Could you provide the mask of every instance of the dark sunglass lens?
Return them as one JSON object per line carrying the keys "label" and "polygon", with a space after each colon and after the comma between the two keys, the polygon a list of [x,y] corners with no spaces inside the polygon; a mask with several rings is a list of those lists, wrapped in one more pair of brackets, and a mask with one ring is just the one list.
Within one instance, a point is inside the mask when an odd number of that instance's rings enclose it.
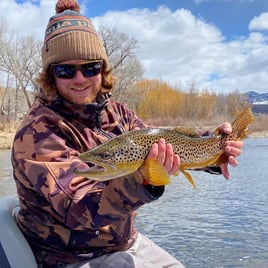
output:
{"label": "dark sunglass lens", "polygon": [[92,62],[94,63],[89,63],[81,65],[81,69],[83,74],[85,77],[89,77],[94,76],[100,73],[101,72],[102,64],[101,62]]}
{"label": "dark sunglass lens", "polygon": [[54,68],[56,76],[60,78],[64,78],[69,79],[74,77],[75,75],[76,69],[75,71],[75,66],[73,65],[59,64],[61,65],[56,65]]}
{"label": "dark sunglass lens", "polygon": [[75,77],[77,70],[80,70],[83,74],[85,77],[89,77],[94,76],[100,73],[102,68],[102,62],[91,62],[89,63],[79,64],[75,65],[71,64],[62,64],[54,65],[54,69],[55,73],[58,78],[67,79],[71,79]]}

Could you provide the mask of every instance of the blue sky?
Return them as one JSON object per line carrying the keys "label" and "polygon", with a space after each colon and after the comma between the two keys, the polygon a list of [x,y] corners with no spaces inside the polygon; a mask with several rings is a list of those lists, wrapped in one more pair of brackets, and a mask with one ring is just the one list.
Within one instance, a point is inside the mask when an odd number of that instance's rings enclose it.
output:
{"label": "blue sky", "polygon": [[102,1],[96,0],[89,0],[87,15],[91,17],[99,16],[108,11],[122,11],[134,8],[144,9],[142,8],[156,9],[160,5],[165,5],[173,11],[183,8],[191,11],[194,16],[203,18],[207,22],[216,25],[227,39],[232,39],[242,35],[249,35],[248,25],[254,16],[258,16],[262,13],[266,11],[268,12],[268,0],[169,0],[165,1],[153,0],[148,1],[144,0],[120,0],[114,1],[106,0]]}
{"label": "blue sky", "polygon": [[[136,39],[138,43],[137,55],[145,69],[145,78],[159,79],[187,90],[193,82],[200,90],[204,89],[219,93],[238,91],[243,92],[254,90],[261,93],[268,92],[268,0],[169,0],[165,1],[151,0],[136,1],[132,0],[80,0],[81,12],[92,19],[97,29],[101,26],[111,27]],[[11,29],[20,35],[32,35],[36,38],[42,40],[49,17],[53,15],[56,1],[52,0],[0,0],[0,17],[6,21]]]}

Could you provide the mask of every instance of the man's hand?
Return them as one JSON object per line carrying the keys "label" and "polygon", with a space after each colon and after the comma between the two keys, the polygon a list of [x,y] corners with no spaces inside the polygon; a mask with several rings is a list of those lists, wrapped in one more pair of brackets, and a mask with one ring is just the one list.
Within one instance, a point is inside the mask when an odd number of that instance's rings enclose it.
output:
{"label": "man's hand", "polygon": [[[220,166],[221,168],[222,173],[225,178],[229,180],[230,176],[228,168],[228,164],[229,164],[233,167],[236,167],[238,164],[239,163],[236,157],[240,156],[242,152],[242,148],[244,144],[243,141],[226,141],[225,144],[225,149],[224,147],[225,152],[228,157],[228,163],[225,163]],[[218,127],[219,132],[222,133],[229,134],[232,132],[232,128],[230,123],[228,122],[224,122],[223,124]]]}
{"label": "man's hand", "polygon": [[160,139],[158,143],[153,144],[149,153],[143,164],[138,171],[142,176],[144,185],[149,184],[156,186],[166,185],[170,183],[170,175],[177,175],[179,170],[180,163],[180,159],[178,155],[174,154],[173,149],[171,144],[166,144],[165,139]]}
{"label": "man's hand", "polygon": [[163,166],[166,170],[169,175],[173,175],[178,174],[180,163],[180,159],[178,155],[174,154],[172,144],[168,143],[167,145],[163,138],[161,138],[158,143],[154,143],[147,157],[147,159],[149,158],[153,158],[158,160]]}

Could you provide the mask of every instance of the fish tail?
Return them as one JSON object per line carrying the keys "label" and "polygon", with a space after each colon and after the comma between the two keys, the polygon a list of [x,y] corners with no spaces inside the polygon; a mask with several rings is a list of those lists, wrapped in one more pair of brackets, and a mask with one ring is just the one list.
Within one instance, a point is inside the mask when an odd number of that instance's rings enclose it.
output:
{"label": "fish tail", "polygon": [[235,140],[241,140],[247,137],[248,135],[248,129],[249,125],[253,123],[254,119],[254,116],[251,107],[248,107],[242,111],[232,123],[232,133],[231,135],[233,139],[233,136]]}

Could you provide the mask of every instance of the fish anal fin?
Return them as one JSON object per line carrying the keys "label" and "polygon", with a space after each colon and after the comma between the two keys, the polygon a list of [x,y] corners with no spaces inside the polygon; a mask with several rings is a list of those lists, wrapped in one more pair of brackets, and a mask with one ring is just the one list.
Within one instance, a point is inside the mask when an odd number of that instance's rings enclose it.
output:
{"label": "fish anal fin", "polygon": [[228,161],[228,156],[227,155],[223,153],[224,154],[221,154],[218,158],[216,162],[217,165],[221,165],[221,164],[229,162]]}
{"label": "fish anal fin", "polygon": [[196,188],[196,186],[194,181],[192,177],[189,172],[188,172],[183,169],[181,169],[181,171],[187,179],[191,185],[192,185],[195,190]]}
{"label": "fish anal fin", "polygon": [[163,166],[158,160],[153,158],[150,158],[145,160],[143,165],[140,167],[140,171],[149,184],[156,186],[166,185],[170,183],[170,177],[167,172],[165,168]]}

